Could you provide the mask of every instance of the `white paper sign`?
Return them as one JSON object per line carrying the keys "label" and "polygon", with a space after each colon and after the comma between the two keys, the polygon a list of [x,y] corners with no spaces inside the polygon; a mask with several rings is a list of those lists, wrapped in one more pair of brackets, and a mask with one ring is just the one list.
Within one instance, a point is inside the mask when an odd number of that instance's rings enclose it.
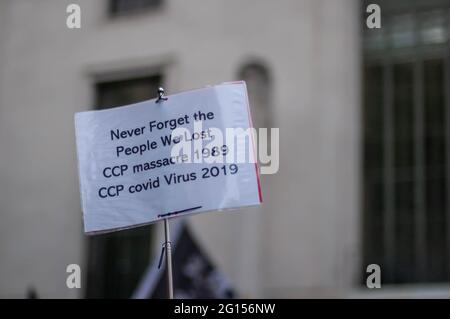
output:
{"label": "white paper sign", "polygon": [[[104,110],[75,113],[75,123],[81,194],[85,233],[93,233],[111,231],[147,224],[166,218],[186,214],[256,205],[262,201],[257,165],[255,161],[251,121],[245,82],[233,82],[167,96],[168,100],[156,103],[155,99],[127,106]],[[235,138],[230,137],[234,131]]]}

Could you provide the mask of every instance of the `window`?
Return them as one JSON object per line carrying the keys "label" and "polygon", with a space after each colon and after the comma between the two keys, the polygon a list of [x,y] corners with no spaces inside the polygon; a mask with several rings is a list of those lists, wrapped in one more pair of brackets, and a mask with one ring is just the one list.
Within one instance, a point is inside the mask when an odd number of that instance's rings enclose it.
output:
{"label": "window", "polygon": [[163,3],[163,0],[109,0],[109,11],[112,16],[116,16],[124,14],[136,13],[140,12],[144,10],[157,9],[161,7]]}
{"label": "window", "polygon": [[[257,130],[256,141],[258,145],[258,150],[257,155],[259,163],[262,163],[261,158],[261,152],[265,152],[272,155],[272,144],[271,127],[273,126],[273,122],[271,106],[272,90],[271,76],[267,67],[262,63],[258,61],[254,61],[244,64],[239,70],[238,75],[238,79],[246,82],[251,113],[253,127]],[[263,138],[263,133],[262,128],[267,129],[267,136]],[[266,180],[266,176],[261,174],[260,177],[264,182]],[[263,139],[268,144],[266,149],[263,143]]]}
{"label": "window", "polygon": [[246,82],[252,114],[253,123],[255,128],[267,128],[271,127],[271,112],[269,105],[270,105],[271,93],[270,76],[268,70],[262,63],[254,62],[243,65],[240,69],[238,76],[240,80],[244,80]]}
{"label": "window", "polygon": [[[363,151],[364,265],[375,263],[382,267],[382,283],[409,283],[450,281],[450,204],[449,200],[450,122],[450,80],[449,27],[450,7],[444,1],[409,1],[406,6],[403,1],[376,1],[382,8],[382,29],[364,29],[364,94],[363,127],[364,138]],[[364,8],[375,1],[366,1]]]}
{"label": "window", "polygon": [[[88,250],[88,268],[86,297],[91,298],[129,298],[136,287],[149,262],[151,250],[151,237],[153,225],[128,230],[89,237]],[[162,80],[160,76],[154,76],[130,80],[98,83],[96,87],[98,109],[124,105],[154,98]]]}

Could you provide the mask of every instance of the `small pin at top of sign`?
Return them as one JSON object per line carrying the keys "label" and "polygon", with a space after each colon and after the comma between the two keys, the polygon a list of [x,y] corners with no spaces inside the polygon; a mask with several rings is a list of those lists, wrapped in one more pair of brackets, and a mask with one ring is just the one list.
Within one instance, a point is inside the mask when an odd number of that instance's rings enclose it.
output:
{"label": "small pin at top of sign", "polygon": [[155,102],[156,103],[160,103],[162,101],[166,101],[168,99],[165,95],[165,91],[163,87],[159,87],[158,90],[158,97]]}

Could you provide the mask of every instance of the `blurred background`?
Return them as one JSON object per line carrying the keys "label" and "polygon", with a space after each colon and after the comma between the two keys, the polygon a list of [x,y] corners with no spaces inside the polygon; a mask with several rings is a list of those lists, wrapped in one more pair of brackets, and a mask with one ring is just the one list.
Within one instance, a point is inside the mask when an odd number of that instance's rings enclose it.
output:
{"label": "blurred background", "polygon": [[[280,168],[278,174],[262,176],[264,200],[263,206],[234,212],[209,213],[185,218],[197,242],[235,288],[237,295],[245,298],[362,297],[450,297],[450,166],[450,0],[359,1],[355,0],[212,1],[192,0],[0,0],[0,298],[130,298],[152,262],[158,259],[163,238],[160,224],[106,235],[87,237],[83,234],[73,120],[74,112],[122,105],[155,97],[160,84],[170,93],[233,80],[247,81],[255,127],[280,127]],[[82,289],[66,288],[66,266],[73,263],[81,265]],[[382,289],[366,288],[366,266],[374,263],[381,266]],[[372,2],[381,6],[381,29],[368,29],[366,7]],[[81,29],[68,29],[66,7],[73,2],[81,7]]]}

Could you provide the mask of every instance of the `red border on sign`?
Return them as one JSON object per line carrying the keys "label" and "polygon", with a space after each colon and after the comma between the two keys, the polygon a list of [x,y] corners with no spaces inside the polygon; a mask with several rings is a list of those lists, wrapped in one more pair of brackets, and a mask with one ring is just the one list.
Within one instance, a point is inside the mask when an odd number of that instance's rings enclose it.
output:
{"label": "red border on sign", "polygon": [[[256,151],[255,138],[254,140],[253,130],[251,130],[252,136],[253,151],[254,155],[255,163],[255,168],[257,179],[258,188],[259,200],[261,204],[263,201],[261,185],[260,180],[259,165],[257,156]],[[249,126],[250,128],[254,128],[252,121],[250,109],[246,83],[245,81],[237,81],[231,83],[237,83],[235,84],[242,83],[243,83],[245,87],[245,92],[247,105],[247,109],[249,122]]]}

